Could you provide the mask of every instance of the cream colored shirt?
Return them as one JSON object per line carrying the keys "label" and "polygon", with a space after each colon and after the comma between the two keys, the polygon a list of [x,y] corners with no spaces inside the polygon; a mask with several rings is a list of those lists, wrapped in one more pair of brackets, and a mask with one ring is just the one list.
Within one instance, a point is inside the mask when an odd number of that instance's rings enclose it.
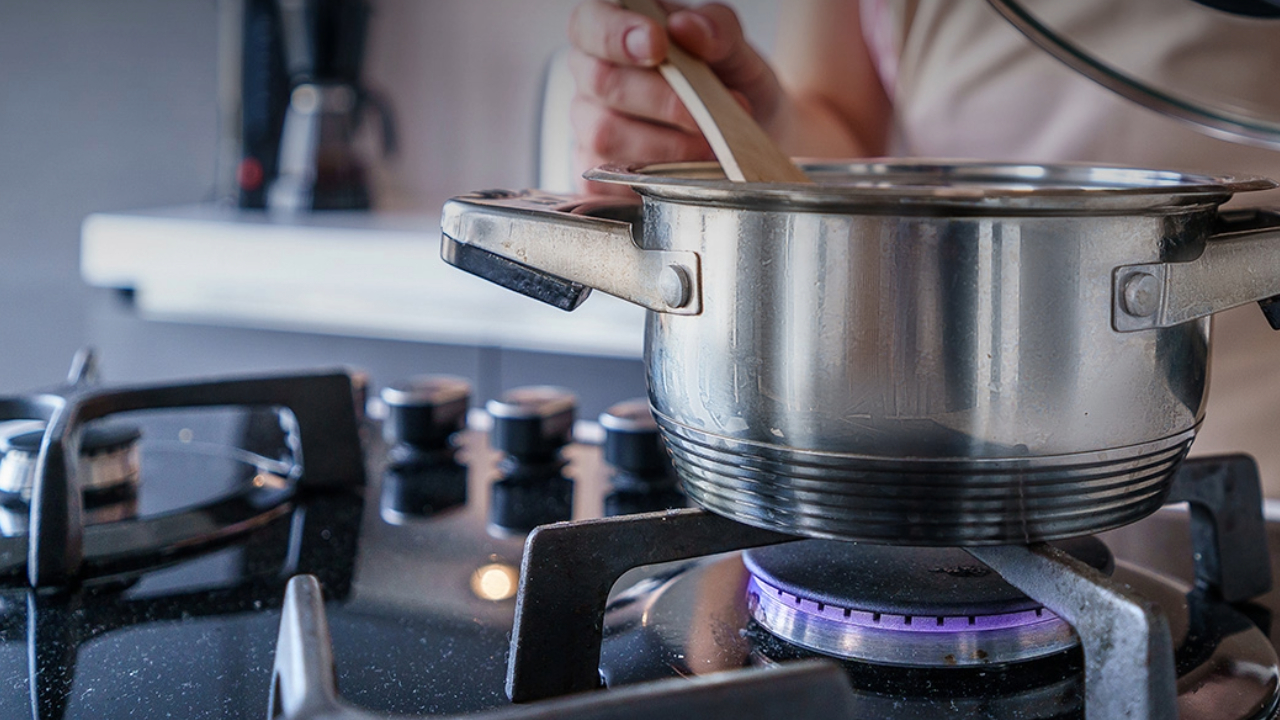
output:
{"label": "cream colored shirt", "polygon": [[[1280,153],[1219,140],[1135,104],[1075,73],[1039,49],[980,0],[863,0],[863,29],[895,108],[894,155],[1040,162],[1087,161],[1227,174],[1256,174],[1280,179]],[[1260,107],[1274,107],[1279,118],[1280,22],[1244,20],[1225,22],[1206,33],[1200,6],[1180,15],[1177,6],[1191,6],[1190,0],[1056,0],[1024,0],[1028,7],[1057,14],[1054,20],[1079,32],[1111,33],[1131,44],[1119,46],[1145,72],[1207,73],[1215,83],[1230,83],[1230,94],[1255,98]],[[1191,453],[1247,452],[1257,458],[1268,495],[1280,497],[1280,333],[1271,330],[1255,304],[1217,315],[1214,321],[1209,400],[1204,424]],[[1232,206],[1280,205],[1280,190],[1237,197]]]}

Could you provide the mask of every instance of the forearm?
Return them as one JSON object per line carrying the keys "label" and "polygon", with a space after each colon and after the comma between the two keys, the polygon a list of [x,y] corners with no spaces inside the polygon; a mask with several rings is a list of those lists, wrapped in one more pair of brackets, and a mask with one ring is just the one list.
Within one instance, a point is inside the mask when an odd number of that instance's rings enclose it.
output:
{"label": "forearm", "polygon": [[849,120],[828,101],[820,97],[791,96],[780,112],[771,132],[785,153],[795,157],[835,157],[846,158],[882,155],[885,151],[883,133],[859,133],[858,128],[851,126]]}
{"label": "forearm", "polygon": [[859,3],[855,0],[789,0],[786,13],[781,13],[774,61],[780,83],[786,97],[770,130],[788,153],[799,156],[826,157],[854,157],[882,155],[886,152],[893,111],[888,94],[881,82],[872,53],[864,39]]}

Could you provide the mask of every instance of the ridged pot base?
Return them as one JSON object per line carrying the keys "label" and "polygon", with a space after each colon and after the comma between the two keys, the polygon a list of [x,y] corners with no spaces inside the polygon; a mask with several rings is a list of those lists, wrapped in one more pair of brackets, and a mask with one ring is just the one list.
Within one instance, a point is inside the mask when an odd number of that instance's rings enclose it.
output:
{"label": "ridged pot base", "polygon": [[944,546],[1027,543],[1096,533],[1134,522],[1157,510],[1166,498],[1174,471],[1189,449],[1195,429],[1153,442],[1078,454],[997,458],[895,458],[807,451],[764,443],[748,442],[696,430],[655,414],[687,494],[702,507],[744,523],[798,535],[890,544]]}

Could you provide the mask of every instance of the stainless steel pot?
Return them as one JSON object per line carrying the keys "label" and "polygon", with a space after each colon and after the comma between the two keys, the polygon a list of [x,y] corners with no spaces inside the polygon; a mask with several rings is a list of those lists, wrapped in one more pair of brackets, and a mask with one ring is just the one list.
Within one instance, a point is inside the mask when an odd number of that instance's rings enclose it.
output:
{"label": "stainless steel pot", "polygon": [[1025,542],[1097,532],[1139,519],[1158,508],[1204,414],[1211,313],[1280,295],[1280,232],[1266,213],[1220,214],[1219,206],[1237,192],[1274,187],[1268,180],[1103,167],[886,162],[807,165],[816,186],[729,184],[712,164],[597,170],[591,179],[628,184],[643,198],[642,208],[626,201],[495,191],[454,198],[443,211],[443,257],[463,269],[564,309],[573,309],[593,287],[647,307],[646,354],[651,402],[687,491],[700,505],[750,524],[806,535],[903,544],[957,545]]}

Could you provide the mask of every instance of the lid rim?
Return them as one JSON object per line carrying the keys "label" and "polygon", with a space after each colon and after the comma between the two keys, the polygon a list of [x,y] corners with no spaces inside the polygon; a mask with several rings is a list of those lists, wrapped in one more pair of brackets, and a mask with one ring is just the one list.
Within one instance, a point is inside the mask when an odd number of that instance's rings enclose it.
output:
{"label": "lid rim", "polygon": [[[723,178],[716,162],[698,162],[596,167],[584,175],[588,180],[627,186],[647,197],[684,202],[701,201],[718,204],[756,201],[771,202],[785,201],[804,205],[907,204],[1016,209],[1020,205],[1070,203],[1078,211],[1082,202],[1112,200],[1131,202],[1145,199],[1218,204],[1237,193],[1274,189],[1280,185],[1265,177],[1216,175],[1098,164],[1068,163],[1045,164],[950,160],[876,158],[851,161],[823,160],[797,160],[798,164],[818,180],[817,184],[775,183],[735,183]],[[862,183],[820,182],[824,176],[854,178]]]}

